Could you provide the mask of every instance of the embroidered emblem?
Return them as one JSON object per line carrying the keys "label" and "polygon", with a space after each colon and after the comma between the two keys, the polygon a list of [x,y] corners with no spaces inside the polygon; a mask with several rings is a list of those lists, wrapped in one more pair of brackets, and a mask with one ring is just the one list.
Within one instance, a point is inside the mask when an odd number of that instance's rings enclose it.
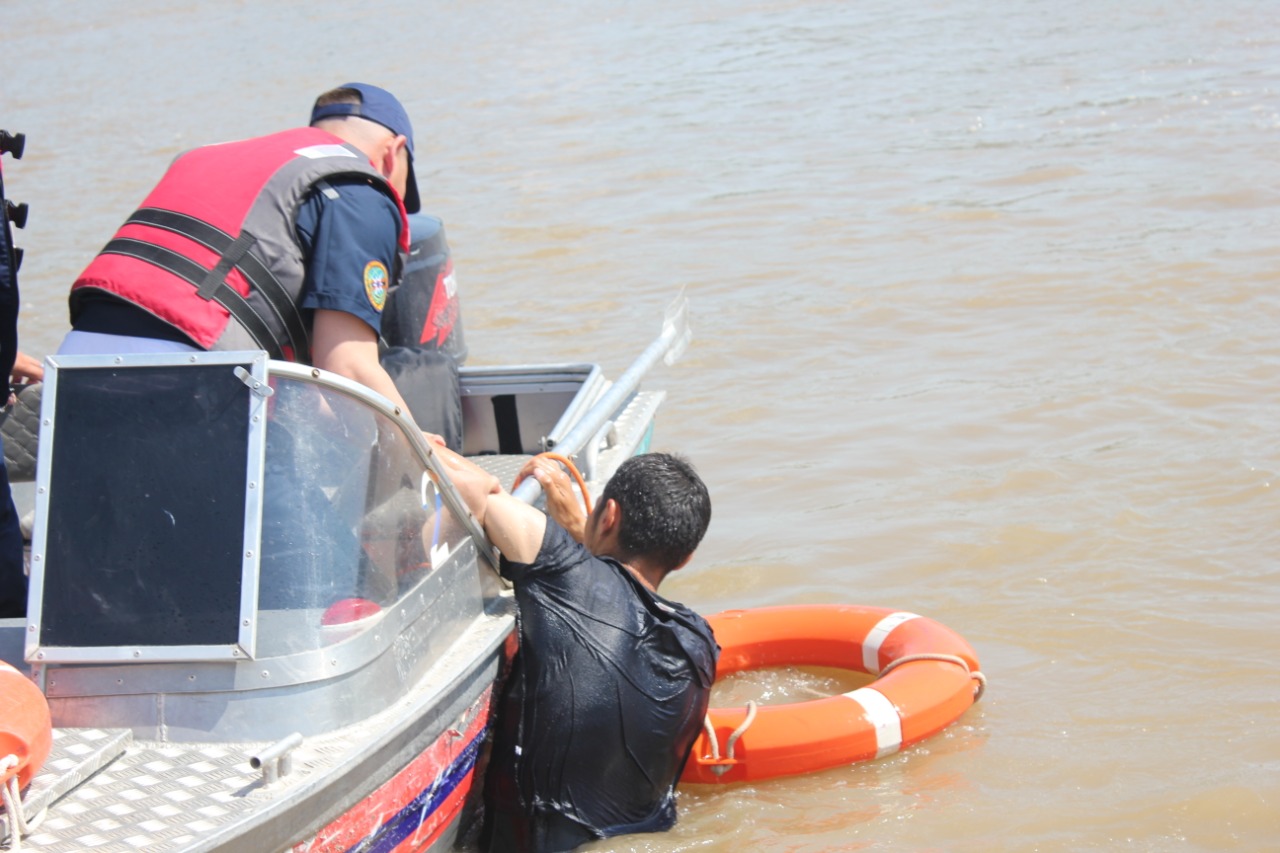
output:
{"label": "embroidered emblem", "polygon": [[370,303],[374,310],[381,313],[386,303],[388,288],[388,274],[385,265],[378,261],[372,261],[365,265],[363,277],[365,290]]}

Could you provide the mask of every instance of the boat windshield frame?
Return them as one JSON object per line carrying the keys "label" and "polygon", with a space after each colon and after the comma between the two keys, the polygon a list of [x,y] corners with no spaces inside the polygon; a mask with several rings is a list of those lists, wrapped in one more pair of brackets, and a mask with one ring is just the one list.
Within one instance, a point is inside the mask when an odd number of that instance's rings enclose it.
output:
{"label": "boat windshield frame", "polygon": [[[256,660],[261,643],[263,554],[266,550],[264,527],[271,481],[267,434],[276,402],[284,404],[279,398],[280,382],[290,380],[335,391],[386,418],[407,441],[407,452],[419,459],[432,480],[422,477],[424,494],[430,484],[488,563],[496,567],[496,552],[454,488],[422,432],[414,424],[411,415],[363,385],[317,368],[267,359],[264,352],[205,352],[183,353],[49,357],[42,405],[37,484],[37,507],[32,543],[31,577],[25,656],[31,663],[122,663]],[[78,454],[85,468],[92,468],[93,449],[86,447],[89,435],[80,435],[77,442],[69,441],[74,432],[63,425],[69,422],[84,422],[87,418],[57,420],[58,405],[77,405],[67,391],[88,384],[101,403],[111,380],[99,381],[96,377],[133,376],[135,401],[151,396],[147,386],[139,392],[137,378],[183,376],[180,371],[198,367],[232,367],[238,383],[219,373],[210,373],[225,394],[248,400],[245,408],[233,400],[234,413],[217,430],[218,449],[211,454],[209,446],[188,447],[193,471],[200,465],[227,467],[227,460],[246,459],[243,513],[243,543],[238,553],[221,546],[215,571],[206,566],[199,578],[219,577],[227,582],[212,581],[210,592],[217,604],[194,631],[203,642],[182,642],[182,629],[177,630],[178,642],[168,643],[165,628],[122,628],[103,616],[105,628],[75,619],[59,618],[56,610],[59,593],[82,570],[91,580],[96,570],[75,568],[91,561],[84,558],[99,551],[76,544],[64,545],[68,537],[50,536],[51,524],[56,528],[60,518],[78,517],[58,508],[61,495],[70,492],[74,503],[77,494],[90,491],[65,474],[76,466],[66,463]],[[154,611],[157,624],[163,614],[158,605],[145,603],[146,573],[152,571],[155,587],[177,588],[176,595],[190,595],[185,588],[199,582],[163,579],[164,566],[175,565],[171,557],[135,560],[121,559],[121,551],[131,557],[130,543],[105,545],[105,552],[113,556],[110,566],[125,565],[124,582],[144,591],[140,605],[123,590],[116,610],[132,614],[131,607],[138,606],[144,619]],[[162,492],[167,481],[169,495],[155,506],[173,506],[180,522],[202,511],[183,491],[188,482],[181,475],[160,479]],[[80,501],[96,512],[116,513],[125,511],[112,507],[116,481],[110,480],[111,490],[103,489],[99,478],[97,493],[110,495],[111,500],[86,498]],[[139,406],[121,406],[117,430],[127,431]],[[96,596],[114,596],[114,588],[99,577],[94,587]],[[231,539],[230,512],[223,512],[222,542]],[[122,491],[139,504],[152,497],[136,489],[131,494],[126,486]],[[162,421],[138,426],[166,436]],[[245,428],[241,437],[234,428],[241,411],[245,411]],[[183,546],[174,535],[168,539],[175,553],[183,553]],[[200,438],[198,430],[186,430],[188,445]],[[60,452],[57,434],[62,433],[70,450]],[[160,373],[130,373],[134,369],[160,368]],[[94,642],[100,636],[111,636],[114,644]],[[223,506],[235,497],[224,494]],[[81,557],[78,561],[66,557],[67,552]],[[238,559],[238,571],[227,564]],[[85,608],[97,618],[97,607]],[[160,448],[173,459],[170,447]],[[45,589],[52,576],[56,586]],[[233,607],[232,595],[240,598]]]}
{"label": "boat windshield frame", "polygon": [[[253,659],[258,622],[256,618],[262,483],[267,422],[268,362],[266,352],[220,351],[191,353],[146,353],[99,355],[57,355],[46,358],[36,482],[37,498],[32,539],[25,658],[32,663],[182,660],[186,661]],[[234,431],[222,430],[223,447],[245,458],[242,513],[222,513],[225,524],[240,520],[242,541],[238,553],[227,553],[224,562],[237,561],[236,569],[224,564],[218,568],[238,582],[238,590],[227,588],[212,590],[225,604],[215,626],[212,618],[193,634],[217,634],[218,642],[179,642],[165,645],[119,644],[102,645],[81,637],[86,631],[90,637],[99,626],[85,624],[54,631],[45,612],[47,582],[62,572],[59,537],[50,537],[50,522],[57,526],[61,509],[53,503],[60,491],[76,485],[61,478],[94,454],[91,431],[113,415],[99,407],[97,417],[70,428],[68,418],[58,419],[58,406],[85,405],[76,395],[115,393],[126,382],[134,399],[159,398],[163,392],[138,389],[150,378],[176,376],[179,368],[195,377],[194,368],[229,368],[230,377],[220,373],[218,379],[239,394],[237,382],[243,385],[244,437],[233,437]],[[116,424],[140,426],[146,406],[119,406]],[[171,494],[159,497],[160,510],[175,518],[164,506],[168,499],[192,508],[187,496],[178,494],[182,477],[173,477]],[[150,443],[151,448],[174,441],[173,432],[157,432]],[[125,500],[119,493],[101,496],[108,506]],[[188,446],[201,436],[188,435]],[[230,442],[242,443],[240,448],[228,447]],[[95,377],[107,377],[101,384],[95,383]],[[141,441],[136,452],[146,451]]]}

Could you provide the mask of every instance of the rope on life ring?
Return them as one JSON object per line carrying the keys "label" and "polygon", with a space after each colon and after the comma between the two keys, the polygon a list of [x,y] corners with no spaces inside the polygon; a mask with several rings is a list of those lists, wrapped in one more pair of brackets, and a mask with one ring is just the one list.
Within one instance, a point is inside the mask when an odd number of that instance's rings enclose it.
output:
{"label": "rope on life ring", "polygon": [[[907,611],[848,605],[809,605],[730,611],[707,618],[722,649],[716,679],[739,671],[786,665],[834,667],[876,675],[872,684],[843,694],[792,704],[710,709],[681,776],[683,782],[720,783],[757,780],[817,771],[888,755],[935,734],[950,725],[983,695],[987,683],[973,650],[961,636],[937,622]],[[722,754],[719,741],[727,736],[726,749]]]}
{"label": "rope on life ring", "polygon": [[[746,708],[747,712],[744,720],[730,735],[726,743],[726,758],[731,761],[735,758],[734,751],[737,741],[746,731],[754,720],[756,716],[758,706],[754,700],[748,700]],[[719,748],[711,716],[710,713],[704,717],[704,730],[706,731],[713,759],[719,762],[720,758]]]}
{"label": "rope on life ring", "polygon": [[52,720],[47,700],[35,684],[11,665],[0,660],[0,795],[8,815],[6,823],[12,851],[20,849],[22,837],[30,832],[39,822],[43,812],[32,818],[26,818],[20,791],[28,785],[47,759],[52,748],[53,734]]}
{"label": "rope on life ring", "polygon": [[975,705],[984,695],[987,682],[985,675],[981,671],[971,670],[968,662],[961,657],[954,655],[925,653],[903,656],[893,661],[880,670],[880,674],[882,678],[899,665],[911,662],[925,660],[933,660],[956,664],[965,670],[977,684],[974,690],[974,701]]}
{"label": "rope on life ring", "polygon": [[[9,851],[20,851],[22,847],[22,838],[35,830],[43,820],[47,812],[47,807],[43,809],[32,818],[26,818],[24,804],[20,793],[18,778],[16,774],[6,780],[0,787],[0,797],[3,801],[8,818]],[[10,754],[0,759],[0,777],[21,763],[17,755]],[[0,843],[5,840],[0,835]]]}

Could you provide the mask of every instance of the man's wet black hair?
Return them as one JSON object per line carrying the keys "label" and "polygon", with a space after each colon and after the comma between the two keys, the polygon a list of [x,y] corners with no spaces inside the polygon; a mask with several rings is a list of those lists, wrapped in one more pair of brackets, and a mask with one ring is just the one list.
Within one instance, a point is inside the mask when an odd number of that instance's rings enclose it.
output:
{"label": "man's wet black hair", "polygon": [[599,507],[612,498],[621,510],[619,545],[623,552],[622,559],[641,557],[652,560],[668,572],[678,567],[694,552],[707,530],[711,516],[711,504],[707,488],[690,463],[683,457],[665,453],[650,453],[630,458],[622,464],[606,485],[600,499]]}

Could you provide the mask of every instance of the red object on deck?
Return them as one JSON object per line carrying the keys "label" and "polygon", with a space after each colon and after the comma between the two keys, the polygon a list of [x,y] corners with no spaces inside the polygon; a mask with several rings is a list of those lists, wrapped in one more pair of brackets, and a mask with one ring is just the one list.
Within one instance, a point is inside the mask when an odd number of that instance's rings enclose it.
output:
{"label": "red object on deck", "polygon": [[50,710],[45,697],[32,681],[10,665],[0,662],[0,761],[11,755],[17,757],[17,764],[0,771],[0,783],[7,784],[13,776],[17,775],[20,788],[24,788],[46,760],[52,748],[52,726]]}

